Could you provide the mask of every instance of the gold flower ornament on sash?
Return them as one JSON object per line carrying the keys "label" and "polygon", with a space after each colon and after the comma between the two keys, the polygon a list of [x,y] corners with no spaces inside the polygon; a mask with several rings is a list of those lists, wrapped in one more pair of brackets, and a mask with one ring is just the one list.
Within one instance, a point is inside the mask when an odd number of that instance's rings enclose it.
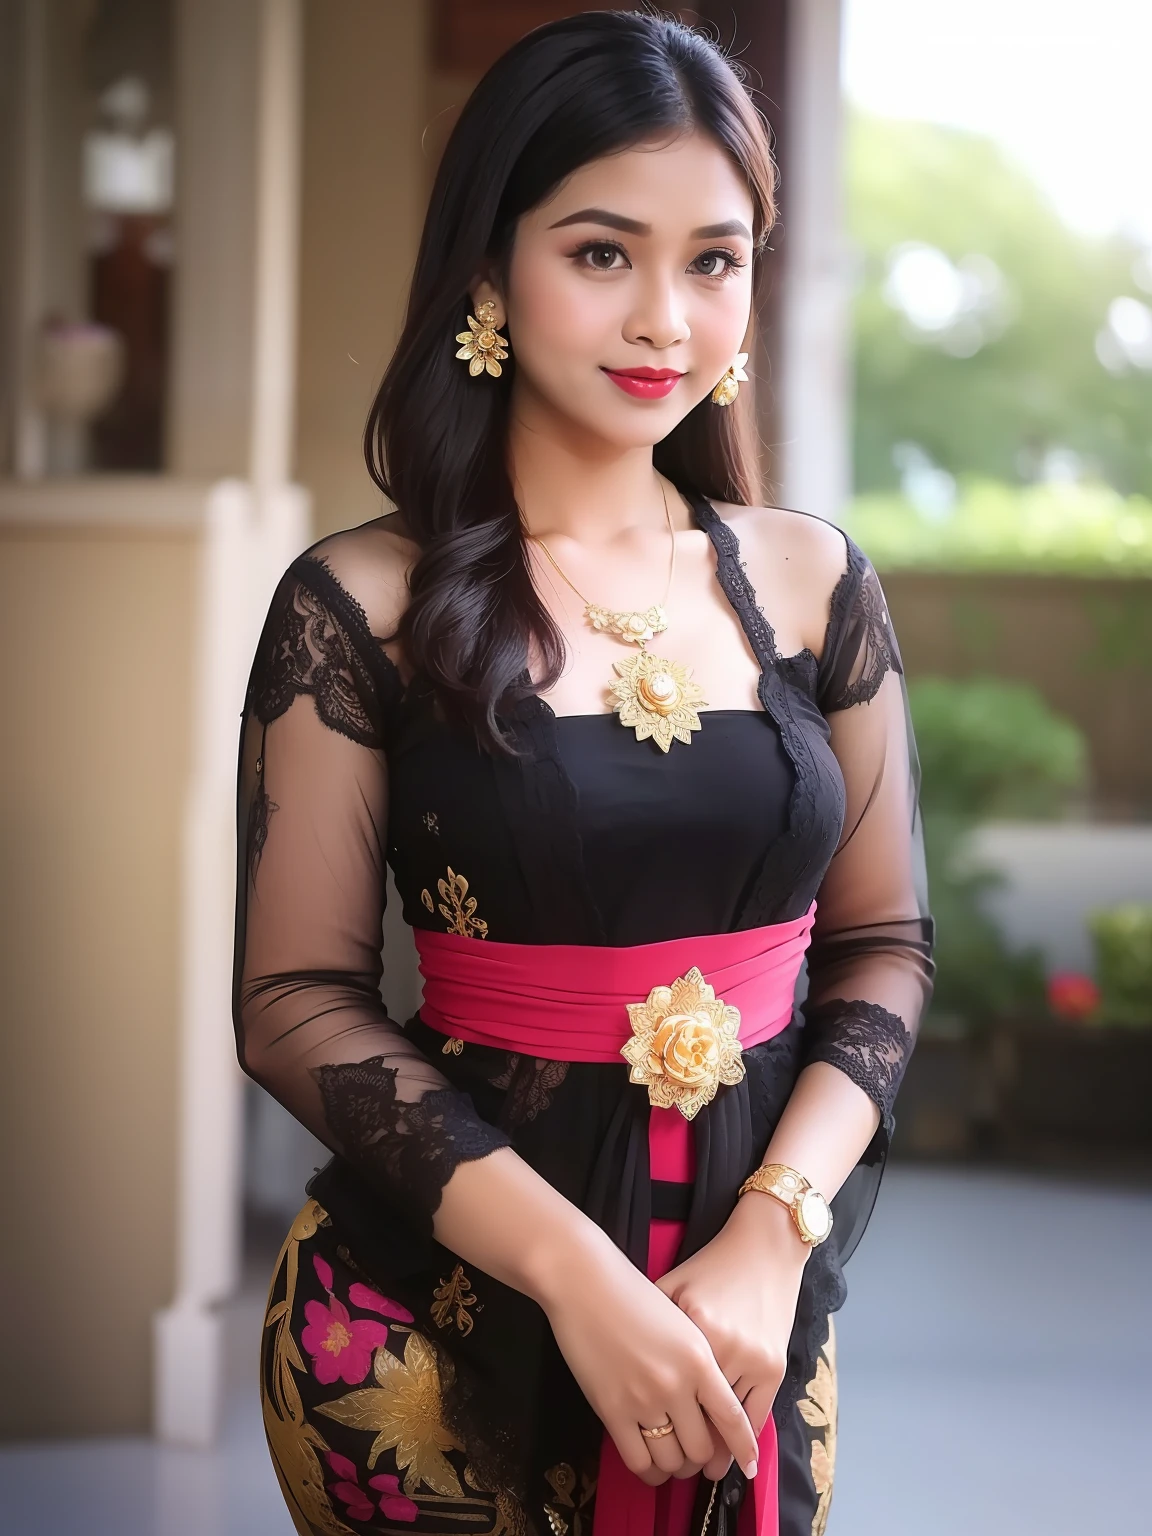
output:
{"label": "gold flower ornament on sash", "polygon": [[714,1097],[720,1084],[739,1084],[745,1074],[739,1038],[740,1011],[717,997],[696,966],[669,986],[654,987],[644,1002],[627,1004],[633,1035],[620,1051],[631,1066],[630,1081],[647,1087],[652,1107],[677,1107],[688,1121]]}

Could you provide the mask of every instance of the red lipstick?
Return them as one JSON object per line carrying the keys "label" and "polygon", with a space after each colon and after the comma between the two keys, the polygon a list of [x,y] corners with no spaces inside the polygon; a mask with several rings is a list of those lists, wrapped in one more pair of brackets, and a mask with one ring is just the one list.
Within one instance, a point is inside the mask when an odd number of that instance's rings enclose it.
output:
{"label": "red lipstick", "polygon": [[643,399],[663,399],[669,394],[683,374],[677,370],[646,367],[634,367],[620,370],[606,368],[602,370],[619,388],[633,397]]}

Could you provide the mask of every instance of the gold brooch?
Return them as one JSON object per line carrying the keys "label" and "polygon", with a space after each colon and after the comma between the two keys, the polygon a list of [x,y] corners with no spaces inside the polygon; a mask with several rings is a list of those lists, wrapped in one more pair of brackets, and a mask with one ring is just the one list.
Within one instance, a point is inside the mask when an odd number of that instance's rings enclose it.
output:
{"label": "gold brooch", "polygon": [[630,1081],[647,1087],[651,1106],[661,1108],[677,1107],[688,1121],[714,1097],[720,1084],[739,1084],[745,1074],[739,1038],[740,1010],[720,1000],[695,966],[669,986],[654,987],[645,1002],[627,1004],[633,1036],[620,1050],[631,1066]]}

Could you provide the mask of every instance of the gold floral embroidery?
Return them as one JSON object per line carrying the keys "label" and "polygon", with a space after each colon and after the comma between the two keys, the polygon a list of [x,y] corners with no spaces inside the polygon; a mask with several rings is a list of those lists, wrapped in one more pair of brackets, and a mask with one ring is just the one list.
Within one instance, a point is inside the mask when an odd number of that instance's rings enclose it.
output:
{"label": "gold floral embroidery", "polygon": [[[317,1429],[307,1421],[293,1371],[305,1372],[306,1368],[290,1329],[298,1275],[299,1245],[329,1223],[329,1216],[317,1202],[309,1200],[294,1220],[275,1265],[264,1327],[272,1332],[270,1368],[264,1377],[265,1387],[261,1394],[264,1425],[277,1477],[297,1529],[306,1529],[327,1536],[355,1536],[349,1527],[337,1517],[326,1493],[320,1456],[330,1448]],[[282,1272],[285,1276],[285,1297],[272,1305],[272,1293]]]}
{"label": "gold floral embroidery", "polygon": [[438,813],[431,811],[426,811],[422,817],[426,830],[435,835],[439,835]]}
{"label": "gold floral embroidery", "polygon": [[828,1336],[817,1362],[816,1375],[806,1386],[807,1396],[796,1404],[806,1423],[815,1428],[824,1430],[823,1436],[814,1438],[811,1446],[810,1465],[818,1502],[811,1528],[811,1536],[824,1536],[833,1490],[835,1468],[837,1429],[837,1397],[836,1350],[834,1321],[830,1314]]}
{"label": "gold floral embroidery", "polygon": [[[511,1492],[506,1489],[500,1489],[488,1495],[495,1506],[495,1521],[490,1536],[529,1536],[529,1527],[527,1517],[523,1507]],[[478,1491],[488,1492],[486,1485],[480,1479],[471,1463],[467,1463],[464,1472],[465,1479],[470,1486]]]}
{"label": "gold floral embroidery", "polygon": [[382,1346],[375,1351],[373,1369],[377,1386],[354,1391],[337,1400],[319,1405],[316,1411],[354,1429],[377,1432],[366,1461],[370,1471],[383,1451],[393,1450],[405,1493],[412,1496],[421,1482],[435,1493],[458,1498],[464,1497],[457,1474],[443,1453],[448,1449],[465,1449],[442,1423],[440,1377],[434,1350],[417,1332],[408,1333],[403,1363]]}
{"label": "gold floral embroidery", "polygon": [[[450,1363],[438,1372],[433,1347],[418,1335],[393,1324],[393,1333],[409,1333],[403,1364],[381,1346],[374,1354],[375,1378],[387,1386],[349,1395],[335,1403],[313,1409],[352,1426],[377,1432],[369,1459],[370,1469],[382,1450],[395,1449],[398,1471],[405,1472],[405,1490],[426,1514],[462,1529],[491,1524],[491,1536],[528,1536],[528,1523],[522,1507],[507,1490],[488,1491],[478,1480],[471,1464],[465,1464],[464,1478],[479,1497],[463,1491],[443,1452],[463,1448],[439,1422],[441,1373],[447,1383]],[[266,1364],[262,1393],[264,1418],[276,1474],[296,1530],[314,1536],[355,1536],[335,1512],[325,1489],[321,1457],[331,1449],[319,1430],[307,1421],[293,1372],[307,1370],[291,1331],[299,1268],[299,1246],[331,1221],[321,1206],[311,1199],[296,1216],[274,1269],[265,1324],[272,1353]],[[342,1244],[336,1253],[349,1268],[374,1284],[356,1265]],[[283,1275],[286,1287],[284,1298],[272,1305],[271,1299]],[[349,1407],[351,1400],[367,1396],[381,1401]],[[433,1491],[414,1491],[414,1482],[420,1481]]]}
{"label": "gold floral embroidery", "polygon": [[431,1317],[440,1328],[450,1327],[453,1321],[463,1336],[471,1333],[475,1320],[468,1309],[476,1304],[477,1298],[470,1290],[471,1283],[464,1272],[461,1264],[457,1264],[448,1280],[442,1282],[433,1292],[435,1300],[431,1308]]}
{"label": "gold floral embroidery", "polygon": [[595,1494],[596,1480],[585,1472],[580,1479],[580,1490],[577,1496],[577,1477],[572,1465],[560,1463],[546,1470],[545,1477],[556,1495],[552,1501],[544,1505],[553,1536],[584,1536],[590,1529],[589,1507]]}
{"label": "gold floral embroidery", "polygon": [[442,1054],[452,1054],[458,1056],[462,1054],[464,1042],[460,1037],[449,1037],[445,1042],[442,1048]]}
{"label": "gold floral embroidery", "polygon": [[475,916],[477,905],[476,898],[468,896],[469,882],[463,875],[457,875],[449,865],[446,879],[437,880],[437,888],[442,901],[436,905],[427,887],[421,891],[421,900],[428,911],[438,910],[448,923],[448,931],[461,936],[487,938],[488,926],[486,921]]}

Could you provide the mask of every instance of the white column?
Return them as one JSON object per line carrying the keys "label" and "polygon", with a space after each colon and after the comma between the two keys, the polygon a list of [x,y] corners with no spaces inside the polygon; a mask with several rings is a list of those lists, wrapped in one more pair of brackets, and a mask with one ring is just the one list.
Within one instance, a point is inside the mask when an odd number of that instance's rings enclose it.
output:
{"label": "white column", "polygon": [[783,187],[787,249],[782,310],[781,366],[778,389],[782,446],[782,504],[838,521],[850,494],[850,320],[847,252],[843,228],[842,113],[840,75],[841,0],[792,0],[789,15],[787,185]]}
{"label": "white column", "polygon": [[156,1317],[155,1423],[159,1437],[171,1443],[207,1447],[216,1437],[222,1405],[223,1337],[217,1306],[237,1287],[240,1248],[241,1081],[229,1030],[235,750],[235,725],[243,695],[242,654],[248,598],[245,581],[252,524],[252,489],[242,481],[221,482],[209,495],[203,533],[193,661],[192,756],[182,835],[181,950],[181,1030],[178,1077],[176,1288],[174,1304]]}
{"label": "white column", "polygon": [[[250,84],[256,98],[249,141],[232,149],[256,168],[250,228],[230,235],[231,278],[241,280],[247,335],[234,354],[251,360],[244,397],[247,480],[223,479],[210,492],[206,515],[194,667],[193,750],[183,844],[183,976],[178,1159],[176,1289],[174,1303],[155,1318],[155,1419],[157,1435],[168,1443],[208,1447],[217,1436],[221,1420],[224,1344],[219,1304],[235,1290],[239,1279],[243,1142],[242,1083],[231,1030],[232,930],[236,871],[235,778],[238,728],[246,676],[273,581],[308,539],[309,507],[306,492],[290,482],[295,376],[296,263],[300,133],[300,0],[261,0]],[[188,303],[183,316],[185,390],[179,402],[183,450],[190,461],[236,451],[237,441],[205,433],[196,398],[218,364],[192,336],[200,313]],[[211,67],[214,48],[226,47],[232,17],[243,27],[245,7],[202,9],[206,0],[185,0],[187,26],[198,33],[199,68]],[[202,214],[211,193],[211,157],[225,147],[202,123],[183,153],[204,151],[189,173]],[[212,238],[212,228],[192,227],[189,244]],[[211,306],[211,285],[201,286],[197,304]],[[200,110],[214,110],[210,95]]]}
{"label": "white column", "polygon": [[283,484],[292,479],[296,366],[302,81],[300,0],[261,0],[260,101],[257,128],[257,202],[253,350],[253,407],[250,477],[259,488]]}
{"label": "white column", "polygon": [[46,418],[36,404],[35,353],[37,334],[45,312],[45,192],[46,120],[48,86],[46,9],[39,0],[23,0],[19,18],[20,66],[16,72],[19,95],[15,152],[15,248],[12,332],[16,345],[13,414],[13,460],[17,479],[39,479],[47,472],[48,442]]}

